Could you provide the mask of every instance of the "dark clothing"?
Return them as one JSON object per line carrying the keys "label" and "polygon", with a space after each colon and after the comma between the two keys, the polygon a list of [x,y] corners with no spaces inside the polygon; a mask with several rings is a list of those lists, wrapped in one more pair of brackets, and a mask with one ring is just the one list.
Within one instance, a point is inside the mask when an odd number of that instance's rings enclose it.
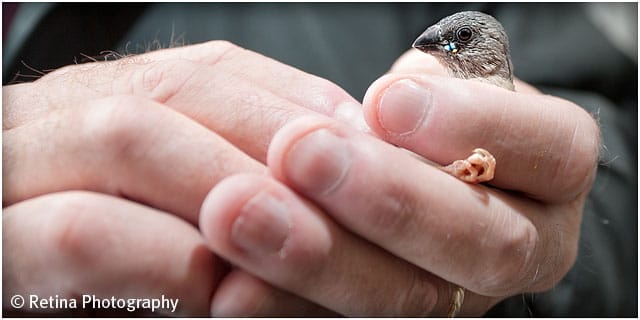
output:
{"label": "dark clothing", "polygon": [[[604,145],[597,178],[585,208],[577,262],[568,275],[552,290],[542,293],[520,295],[506,300],[489,312],[489,316],[584,317],[637,317],[637,144],[637,33],[634,40],[636,52],[624,52],[590,15],[590,4],[431,4],[419,3],[385,4],[300,3],[166,4],[111,4],[89,5],[67,4],[50,6],[8,61],[3,61],[3,82],[30,80],[24,77],[13,77],[19,69],[22,74],[30,74],[21,61],[38,70],[51,69],[83,60],[82,55],[99,56],[103,50],[134,53],[161,46],[195,43],[213,39],[224,39],[337,83],[358,99],[362,98],[369,84],[386,72],[395,59],[410,47],[411,43],[427,26],[456,11],[477,10],[492,14],[503,24],[510,38],[515,75],[548,93],[569,99],[596,115],[601,125]],[[637,29],[637,3],[603,5],[621,6],[632,12],[632,23],[627,27]],[[29,10],[29,4],[24,4],[17,10]]]}

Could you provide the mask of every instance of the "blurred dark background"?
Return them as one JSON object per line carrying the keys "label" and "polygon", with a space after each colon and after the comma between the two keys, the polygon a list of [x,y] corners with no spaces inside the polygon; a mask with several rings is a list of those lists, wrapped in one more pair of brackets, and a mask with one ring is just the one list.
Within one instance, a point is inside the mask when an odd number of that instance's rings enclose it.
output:
{"label": "blurred dark background", "polygon": [[604,145],[598,176],[585,208],[578,261],[567,277],[549,292],[522,295],[509,299],[489,312],[489,316],[637,317],[637,213],[637,118],[637,54],[638,44],[637,3],[559,3],[533,4],[435,3],[233,3],[159,4],[3,3],[3,85],[32,81],[48,71],[69,64],[116,58],[120,54],[134,54],[157,49],[215,39],[224,39],[337,83],[358,99],[362,98],[369,84],[386,72],[393,62],[427,26],[456,11],[477,10],[492,14],[502,22],[510,37],[515,75],[546,92],[572,100],[594,114],[601,123]]}

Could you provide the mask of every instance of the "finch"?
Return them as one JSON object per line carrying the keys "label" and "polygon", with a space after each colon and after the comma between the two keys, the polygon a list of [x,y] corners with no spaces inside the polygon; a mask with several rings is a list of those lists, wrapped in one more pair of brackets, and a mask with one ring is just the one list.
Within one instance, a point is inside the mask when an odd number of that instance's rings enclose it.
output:
{"label": "finch", "polygon": [[[474,11],[464,11],[448,16],[426,29],[414,42],[412,46],[421,51],[432,55],[447,68],[450,75],[457,78],[470,79],[492,84],[510,90],[514,91],[513,76],[513,67],[511,62],[508,37],[502,25],[493,17],[485,13]],[[476,148],[466,160],[457,160],[441,169],[465,182],[472,183],[486,182],[493,179],[496,163],[494,156],[483,148]]]}
{"label": "finch", "polygon": [[513,78],[513,67],[511,62],[508,36],[500,23],[490,15],[474,11],[465,11],[448,16],[426,29],[413,43],[413,47],[421,51],[432,55],[445,65],[452,76],[464,79],[473,79],[499,86],[514,91]]}

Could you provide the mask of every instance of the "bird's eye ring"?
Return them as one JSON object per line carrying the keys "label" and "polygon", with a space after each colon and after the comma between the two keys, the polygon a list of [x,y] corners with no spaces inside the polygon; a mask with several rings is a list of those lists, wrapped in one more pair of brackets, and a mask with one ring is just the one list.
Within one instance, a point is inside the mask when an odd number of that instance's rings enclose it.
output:
{"label": "bird's eye ring", "polygon": [[473,34],[472,30],[468,27],[463,27],[459,29],[458,29],[456,33],[456,36],[460,41],[465,42],[471,39],[471,38]]}

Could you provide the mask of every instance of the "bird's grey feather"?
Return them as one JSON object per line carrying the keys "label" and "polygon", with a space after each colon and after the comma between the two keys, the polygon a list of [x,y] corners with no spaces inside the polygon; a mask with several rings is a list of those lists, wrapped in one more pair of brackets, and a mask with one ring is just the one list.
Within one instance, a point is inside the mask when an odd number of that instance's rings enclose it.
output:
{"label": "bird's grey feather", "polygon": [[[463,11],[446,17],[424,31],[415,41],[413,46],[420,50],[433,55],[448,68],[450,74],[455,77],[466,79],[474,79],[503,87],[514,91],[513,78],[513,67],[511,62],[508,37],[502,25],[493,17],[485,13],[474,11]],[[470,30],[471,35],[469,39],[463,39],[459,36],[462,29]]]}

